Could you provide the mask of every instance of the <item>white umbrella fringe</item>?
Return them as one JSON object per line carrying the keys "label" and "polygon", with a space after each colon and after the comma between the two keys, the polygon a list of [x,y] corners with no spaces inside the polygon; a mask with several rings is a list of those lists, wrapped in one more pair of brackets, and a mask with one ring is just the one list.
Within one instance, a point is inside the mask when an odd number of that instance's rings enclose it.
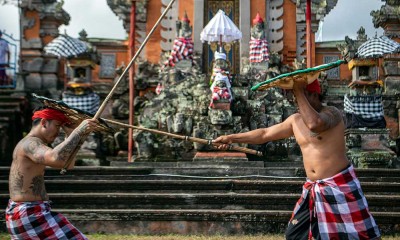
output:
{"label": "white umbrella fringe", "polygon": [[207,41],[208,42],[216,42],[221,41],[222,36],[222,42],[231,42],[242,38],[242,33],[227,15],[220,9],[209,22],[202,31],[200,35],[200,39],[203,43]]}

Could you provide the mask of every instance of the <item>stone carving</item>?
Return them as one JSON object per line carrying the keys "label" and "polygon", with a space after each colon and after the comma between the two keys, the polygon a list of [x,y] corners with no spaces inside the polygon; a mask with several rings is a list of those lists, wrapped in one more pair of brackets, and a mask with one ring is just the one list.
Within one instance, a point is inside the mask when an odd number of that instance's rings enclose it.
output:
{"label": "stone carving", "polygon": [[211,108],[216,108],[215,104],[214,103],[219,101],[220,100],[227,100],[229,104],[231,102],[233,97],[232,98],[231,86],[228,77],[221,74],[217,74],[214,81],[211,86],[210,88],[212,93],[210,105]]}
{"label": "stone carving", "polygon": [[216,51],[214,54],[214,60],[211,78],[210,81],[210,86],[214,81],[215,77],[219,74],[221,74],[229,77],[229,81],[231,81],[230,70],[230,65],[228,61],[227,60],[226,55],[225,53]]}
{"label": "stone carving", "polygon": [[347,35],[345,38],[345,44],[338,44],[337,47],[341,53],[341,54],[346,61],[349,62],[354,58],[358,48],[355,43],[356,42],[349,37]]}
{"label": "stone carving", "polygon": [[260,66],[260,64],[265,68],[269,67],[268,66],[269,55],[268,50],[268,43],[266,39],[264,27],[264,22],[262,18],[260,16],[258,12],[256,16],[253,20],[253,26],[251,29],[251,39],[249,43],[250,46],[249,61],[254,65]]}
{"label": "stone carving", "polygon": [[115,150],[118,151],[117,155],[123,155],[128,149],[128,129],[124,128],[120,128],[114,135],[115,145]]}
{"label": "stone carving", "polygon": [[385,35],[391,38],[396,38],[400,37],[400,33],[398,29],[398,27],[394,27],[399,24],[400,6],[400,4],[398,0],[392,0],[390,1],[386,1],[385,0],[386,4],[382,6],[380,10],[373,11],[372,10],[370,14],[372,17],[373,23],[375,28],[383,27],[384,31],[384,35]]}
{"label": "stone carving", "polygon": [[269,44],[269,48],[270,52],[274,52],[281,53],[283,49],[283,32],[279,30],[281,29],[284,23],[283,17],[284,13],[283,9],[284,1],[282,0],[276,0],[272,1],[269,1],[268,10],[267,16],[271,16],[268,18],[272,20],[269,23],[267,37],[268,35],[270,46]]}
{"label": "stone carving", "polygon": [[134,141],[135,139],[135,146],[137,150],[137,159],[144,160],[148,160],[153,156],[154,148],[154,137],[151,133],[144,131],[139,130],[135,130],[133,136]]}
{"label": "stone carving", "polygon": [[186,11],[185,14],[181,21],[176,21],[177,37],[174,42],[172,49],[167,61],[163,63],[165,68],[167,66],[171,67],[175,67],[182,68],[187,71],[191,68],[193,59],[193,49],[194,45],[191,37],[192,33],[192,26],[190,26],[190,21],[188,17]]}
{"label": "stone carving", "polygon": [[393,162],[396,158],[396,154],[389,147],[389,139],[388,130],[378,129],[350,129],[346,130],[345,134],[346,140],[346,145],[348,146],[348,150],[347,154],[350,160],[355,166],[359,168],[363,168],[384,167],[384,168],[391,167]]}

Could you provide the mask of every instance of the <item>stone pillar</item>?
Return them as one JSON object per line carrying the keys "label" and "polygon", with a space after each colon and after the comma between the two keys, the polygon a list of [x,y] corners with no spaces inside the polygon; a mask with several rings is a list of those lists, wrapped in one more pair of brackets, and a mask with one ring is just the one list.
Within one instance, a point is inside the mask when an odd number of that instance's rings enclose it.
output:
{"label": "stone pillar", "polygon": [[194,7],[195,11],[194,12],[193,31],[194,47],[194,51],[197,53],[202,54],[203,50],[203,44],[200,40],[200,34],[203,28],[204,24],[204,15],[203,17],[204,11],[204,2],[202,1],[194,1]]}
{"label": "stone pillar", "polygon": [[[250,31],[250,27],[249,22],[251,22],[250,17],[250,1],[242,1],[244,0],[240,1],[240,11],[239,28],[242,33],[242,38],[240,42],[240,59],[242,59],[242,57],[248,57],[249,51]],[[240,66],[241,70],[243,66]]]}
{"label": "stone pillar", "polygon": [[70,17],[62,8],[62,3],[59,3],[55,0],[50,0],[46,1],[36,0],[31,1],[23,0],[20,5],[22,14],[21,15],[22,31],[23,33],[21,37],[21,68],[24,73],[27,73],[25,85],[25,90],[36,91],[47,91],[51,93],[54,98],[58,98],[59,94],[57,88],[58,84],[58,59],[54,57],[43,54],[43,49],[45,45],[58,36],[58,27],[62,24],[68,24]]}

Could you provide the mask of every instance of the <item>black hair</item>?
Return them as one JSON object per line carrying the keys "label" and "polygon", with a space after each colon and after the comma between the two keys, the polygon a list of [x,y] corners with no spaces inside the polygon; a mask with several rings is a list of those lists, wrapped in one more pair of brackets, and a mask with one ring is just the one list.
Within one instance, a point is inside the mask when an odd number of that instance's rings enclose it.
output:
{"label": "black hair", "polygon": [[[47,107],[43,105],[39,106],[38,106],[34,108],[33,113],[34,113],[41,110],[46,109]],[[32,121],[32,126],[37,126],[40,122],[42,118],[37,118]]]}

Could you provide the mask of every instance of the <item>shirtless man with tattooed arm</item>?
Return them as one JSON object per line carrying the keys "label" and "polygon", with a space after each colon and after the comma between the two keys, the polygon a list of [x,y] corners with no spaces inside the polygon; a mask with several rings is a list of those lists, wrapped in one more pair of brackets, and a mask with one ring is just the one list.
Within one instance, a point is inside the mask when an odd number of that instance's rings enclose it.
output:
{"label": "shirtless man with tattooed arm", "polygon": [[[29,239],[34,238],[45,239],[86,239],[86,237],[81,233],[63,216],[50,210],[50,205],[44,182],[44,175],[46,166],[59,169],[63,168],[68,159],[76,156],[71,156],[83,136],[93,130],[96,125],[97,121],[91,119],[83,121],[79,126],[74,129],[67,126],[68,120],[62,112],[50,108],[46,108],[34,112],[32,128],[28,135],[23,138],[16,146],[13,153],[13,160],[10,171],[9,182],[10,200],[6,211],[7,229],[14,239]],[[54,148],[49,147],[59,134],[60,128],[63,129],[68,137],[61,143]],[[67,168],[72,169],[75,163],[75,159],[73,159]]]}
{"label": "shirtless man with tattooed arm", "polygon": [[[377,239],[380,235],[378,228],[372,216],[369,212],[366,200],[361,190],[360,185],[353,168],[346,156],[344,132],[345,128],[341,112],[335,107],[322,105],[320,98],[321,90],[317,79],[313,83],[309,84],[299,81],[295,81],[293,91],[298,107],[298,113],[293,114],[283,122],[267,128],[253,130],[249,132],[217,137],[213,142],[224,143],[217,148],[224,150],[229,149],[229,144],[234,143],[262,144],[271,141],[287,138],[294,136],[301,149],[307,180],[303,187],[303,193],[296,205],[286,232],[286,239],[308,239],[312,237],[316,239]],[[362,222],[363,224],[352,222],[352,218]],[[335,213],[327,218],[327,213]],[[348,209],[341,207],[346,204],[348,205]]]}

